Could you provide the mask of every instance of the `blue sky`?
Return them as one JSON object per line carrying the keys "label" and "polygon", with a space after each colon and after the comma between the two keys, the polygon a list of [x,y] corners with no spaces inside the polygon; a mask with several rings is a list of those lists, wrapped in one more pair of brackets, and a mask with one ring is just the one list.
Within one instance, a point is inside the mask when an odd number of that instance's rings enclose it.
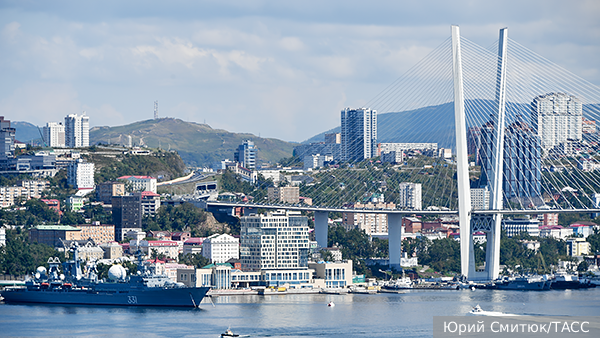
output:
{"label": "blue sky", "polygon": [[487,48],[497,40],[498,28],[509,27],[509,37],[595,85],[600,85],[600,1],[421,1],[81,1],[2,1],[0,5],[0,114],[13,121],[27,121],[41,126],[50,121],[62,121],[66,114],[86,112],[92,126],[121,125],[153,117],[153,101],[159,100],[159,115],[207,124],[216,128],[299,142],[339,124],[340,110],[346,107],[362,106],[450,36],[450,24],[459,24],[464,37]]}

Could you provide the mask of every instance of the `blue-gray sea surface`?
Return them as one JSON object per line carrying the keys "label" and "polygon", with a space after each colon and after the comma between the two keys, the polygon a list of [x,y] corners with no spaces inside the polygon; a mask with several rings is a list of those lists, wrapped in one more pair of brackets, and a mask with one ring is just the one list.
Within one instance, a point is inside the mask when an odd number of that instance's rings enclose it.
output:
{"label": "blue-gray sea surface", "polygon": [[[539,315],[600,316],[600,288],[582,290],[518,291],[484,290],[412,290],[401,294],[347,295],[323,295],[223,296],[214,298],[215,307],[205,299],[199,309],[152,308],[0,304],[0,336],[122,336],[217,337],[229,327],[236,333],[252,337],[319,337],[328,336],[361,337],[431,337],[433,316],[464,315],[477,303],[485,310],[518,314]],[[335,303],[334,307],[326,306],[331,300]]]}

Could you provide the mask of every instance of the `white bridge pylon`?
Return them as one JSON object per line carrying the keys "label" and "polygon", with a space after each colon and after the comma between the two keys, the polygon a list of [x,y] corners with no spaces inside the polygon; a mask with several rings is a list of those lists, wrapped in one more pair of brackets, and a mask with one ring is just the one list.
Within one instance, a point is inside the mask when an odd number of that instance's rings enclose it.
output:
{"label": "white bridge pylon", "polygon": [[[452,26],[452,56],[454,87],[454,100],[457,159],[458,207],[460,230],[461,264],[461,273],[470,280],[492,280],[497,278],[499,274],[501,225],[502,214],[488,215],[472,215],[468,162],[467,135],[467,130],[464,103],[464,99],[460,31],[458,26]],[[490,199],[490,205],[492,210],[503,210],[502,195],[502,185],[505,114],[507,43],[508,28],[502,28],[500,32],[498,48],[498,61],[495,102],[497,109],[494,122],[494,134],[492,147],[493,161],[492,165],[494,174],[491,180],[492,192]],[[474,257],[473,236],[474,232],[485,232],[487,241],[485,271],[477,271]]]}

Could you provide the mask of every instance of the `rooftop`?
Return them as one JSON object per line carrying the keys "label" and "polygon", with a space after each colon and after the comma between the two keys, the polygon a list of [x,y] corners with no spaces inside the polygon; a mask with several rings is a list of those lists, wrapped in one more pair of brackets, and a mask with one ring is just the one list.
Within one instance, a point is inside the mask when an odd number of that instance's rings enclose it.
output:
{"label": "rooftop", "polygon": [[34,227],[38,230],[49,230],[70,231],[81,231],[81,229],[72,226],[66,225],[41,225]]}

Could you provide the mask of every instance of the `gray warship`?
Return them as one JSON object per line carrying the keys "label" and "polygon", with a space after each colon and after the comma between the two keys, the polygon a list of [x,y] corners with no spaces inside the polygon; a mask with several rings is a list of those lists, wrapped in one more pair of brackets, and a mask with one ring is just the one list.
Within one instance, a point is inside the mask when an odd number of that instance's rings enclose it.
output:
{"label": "gray warship", "polygon": [[95,264],[89,269],[86,275],[82,274],[81,263],[77,253],[77,245],[71,248],[73,260],[62,263],[64,274],[60,272],[61,261],[55,257],[48,260],[49,267],[48,271],[43,267],[39,267],[33,277],[25,281],[25,286],[15,287],[8,287],[0,293],[6,303],[36,303],[86,305],[137,306],[194,307],[198,307],[210,287],[187,287],[180,283],[173,282],[165,275],[157,274],[155,266],[147,264],[143,261],[142,254],[138,252],[137,257],[138,273],[127,276],[126,270],[120,265],[113,265],[109,271],[109,280],[99,280]]}

